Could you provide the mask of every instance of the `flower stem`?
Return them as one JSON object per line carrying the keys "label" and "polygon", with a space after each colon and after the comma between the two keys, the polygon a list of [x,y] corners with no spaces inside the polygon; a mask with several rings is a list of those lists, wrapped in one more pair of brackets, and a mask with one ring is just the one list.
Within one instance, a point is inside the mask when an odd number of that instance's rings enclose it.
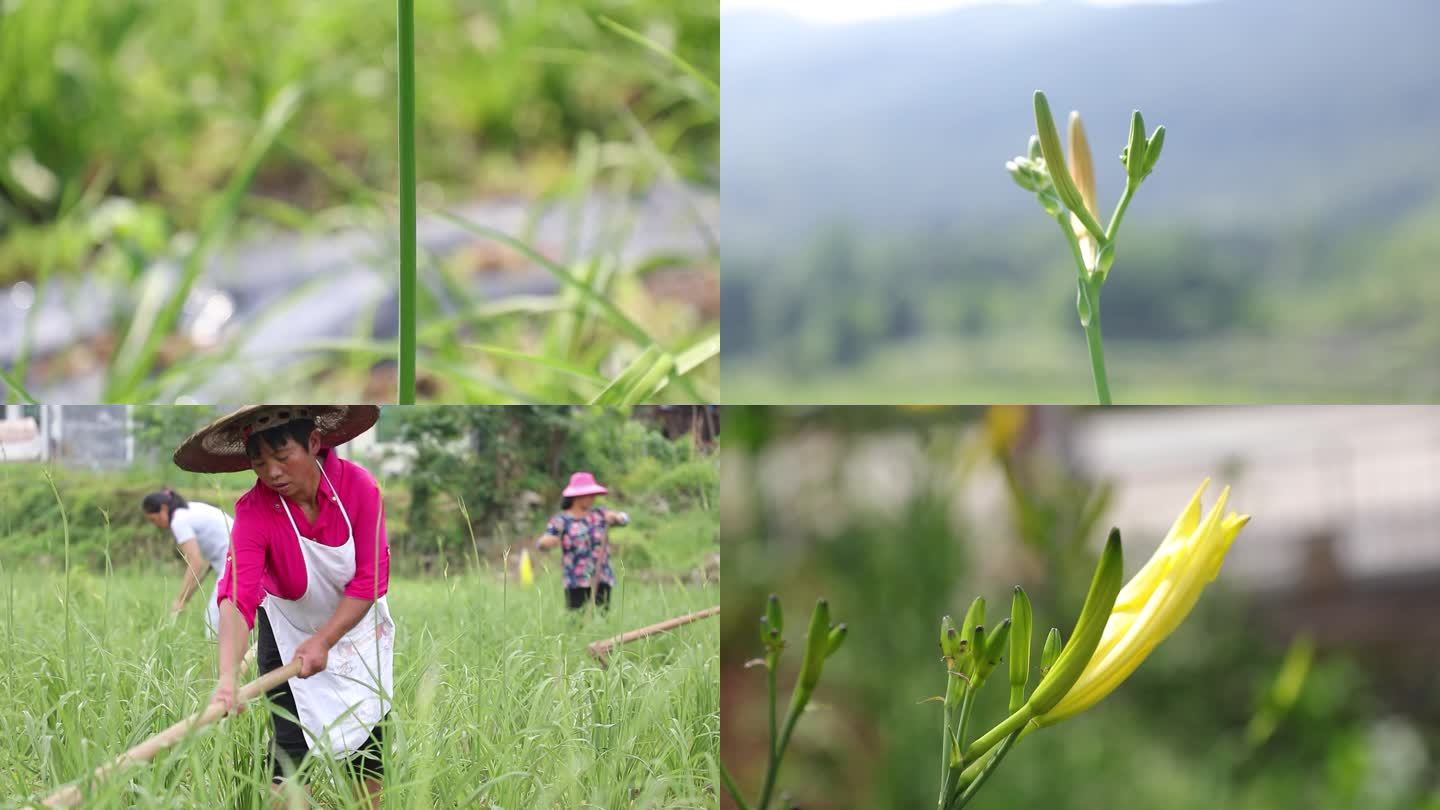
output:
{"label": "flower stem", "polygon": [[777,732],[777,712],[776,708],[777,676],[775,669],[778,662],[778,656],[771,654],[766,663],[768,695],[769,747],[768,751],[770,766],[773,770],[777,758],[776,751],[778,741]]}
{"label": "flower stem", "polygon": [[[779,768],[793,731],[810,697],[809,690],[803,691],[797,686],[784,726],[778,741],[773,741],[773,748],[761,794],[755,806],[760,810],[768,810],[770,799],[778,780]],[[775,692],[773,676],[770,680],[770,699],[773,705]]]}
{"label": "flower stem", "polygon": [[1088,299],[1089,313],[1088,321],[1082,322],[1087,341],[1097,398],[1101,406],[1108,406],[1112,404],[1105,364],[1101,327],[1100,300],[1100,282],[1082,281],[1080,294]]}
{"label": "flower stem", "polygon": [[750,810],[749,804],[745,801],[741,792],[733,776],[722,762],[720,765],[722,780],[727,790],[730,794],[736,805],[741,810]]}
{"label": "flower stem", "polygon": [[958,758],[964,746],[964,731],[972,706],[973,691],[961,673],[950,670],[947,665],[947,686],[946,690],[943,727],[940,790],[937,806],[943,810],[954,780],[960,775],[961,769],[952,761],[952,754]]}
{"label": "flower stem", "polygon": [[[1077,303],[1081,325],[1086,334],[1097,398],[1101,405],[1112,405],[1105,365],[1100,325],[1100,290],[1104,282],[1104,277],[1086,267],[1078,238],[1069,224],[1068,216],[1063,210],[1056,220],[1070,247],[1077,269],[1078,298]],[[1128,187],[1111,225],[1115,227],[1132,193]]]}
{"label": "flower stem", "polygon": [[1034,716],[1028,704],[1018,711],[1013,713],[999,724],[983,735],[966,749],[964,760],[972,763],[987,752],[1011,733],[1024,727]]}
{"label": "flower stem", "polygon": [[416,201],[415,59],[414,0],[398,0],[399,108],[400,260],[398,376],[398,404],[414,404],[416,396],[416,290],[417,284]]}
{"label": "flower stem", "polygon": [[1136,189],[1136,185],[1127,180],[1125,188],[1110,221],[1105,233],[1107,242],[1113,242],[1117,234],[1121,222]]}
{"label": "flower stem", "polygon": [[967,684],[964,690],[964,695],[959,716],[958,727],[955,738],[957,761],[950,766],[945,783],[946,793],[942,794],[942,809],[944,797],[956,790],[966,761],[963,754],[969,721],[974,709],[974,697],[977,690],[975,684]]}
{"label": "flower stem", "polygon": [[995,751],[976,776],[964,789],[958,796],[956,800],[947,810],[960,810],[972,800],[1022,734],[1022,730],[1017,730],[1010,733]]}

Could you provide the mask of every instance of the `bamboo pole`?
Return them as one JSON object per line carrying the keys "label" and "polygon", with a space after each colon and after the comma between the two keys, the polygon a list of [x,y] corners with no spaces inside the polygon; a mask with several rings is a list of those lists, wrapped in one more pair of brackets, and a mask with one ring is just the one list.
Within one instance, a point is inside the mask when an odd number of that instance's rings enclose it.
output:
{"label": "bamboo pole", "polygon": [[616,646],[673,629],[698,620],[719,614],[721,606],[715,606],[624,633],[624,634],[592,643],[587,648],[589,653],[597,659],[603,666],[607,664],[607,657]]}
{"label": "bamboo pole", "polygon": [[[130,764],[147,762],[162,750],[174,744],[191,732],[216,722],[226,714],[223,708],[212,704],[138,744],[110,762],[97,768],[92,779],[97,783],[109,777],[116,771]],[[300,673],[301,663],[298,659],[285,666],[265,674],[244,685],[238,692],[237,703],[243,705]],[[46,807],[73,807],[82,801],[81,791],[74,783],[58,789],[43,802]]]}

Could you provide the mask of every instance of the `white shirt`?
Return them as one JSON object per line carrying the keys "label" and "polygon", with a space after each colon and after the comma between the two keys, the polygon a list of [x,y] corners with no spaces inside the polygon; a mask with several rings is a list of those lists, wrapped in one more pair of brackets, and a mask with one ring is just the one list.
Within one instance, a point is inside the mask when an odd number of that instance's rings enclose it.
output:
{"label": "white shirt", "polygon": [[197,540],[201,555],[210,565],[219,578],[223,574],[229,543],[230,531],[233,519],[219,508],[190,500],[187,507],[172,511],[170,519],[170,527],[178,545],[193,539]]}

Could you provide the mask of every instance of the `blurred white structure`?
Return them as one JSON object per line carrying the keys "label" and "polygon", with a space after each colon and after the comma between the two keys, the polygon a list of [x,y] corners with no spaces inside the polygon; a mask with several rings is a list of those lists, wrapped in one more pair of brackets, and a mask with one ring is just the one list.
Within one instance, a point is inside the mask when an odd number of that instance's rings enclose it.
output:
{"label": "blurred white structure", "polygon": [[1240,406],[1092,409],[1072,411],[1066,453],[1079,471],[1116,482],[1116,497],[1105,522],[1122,527],[1135,559],[1151,552],[1201,480],[1213,479],[1204,501],[1207,508],[1227,483],[1232,486],[1230,509],[1254,516],[1227,558],[1224,575],[1258,588],[1325,587],[1345,581],[1440,572],[1440,406]]}
{"label": "blurred white structure", "polygon": [[55,460],[68,466],[98,468],[127,467],[135,459],[130,405],[23,405],[7,404],[0,407],[0,461],[10,462]]}

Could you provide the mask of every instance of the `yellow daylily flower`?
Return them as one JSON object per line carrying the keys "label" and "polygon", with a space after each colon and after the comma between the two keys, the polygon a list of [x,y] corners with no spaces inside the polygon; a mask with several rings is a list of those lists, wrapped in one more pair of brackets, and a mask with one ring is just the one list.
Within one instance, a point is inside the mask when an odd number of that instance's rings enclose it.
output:
{"label": "yellow daylily flower", "polygon": [[1224,513],[1230,490],[1227,486],[1202,521],[1200,498],[1211,481],[1202,482],[1154,555],[1119,592],[1098,648],[1073,687],[1048,713],[1036,719],[1039,725],[1050,725],[1088,709],[1118,687],[1189,614],[1207,584],[1215,578],[1231,545],[1250,516]]}

